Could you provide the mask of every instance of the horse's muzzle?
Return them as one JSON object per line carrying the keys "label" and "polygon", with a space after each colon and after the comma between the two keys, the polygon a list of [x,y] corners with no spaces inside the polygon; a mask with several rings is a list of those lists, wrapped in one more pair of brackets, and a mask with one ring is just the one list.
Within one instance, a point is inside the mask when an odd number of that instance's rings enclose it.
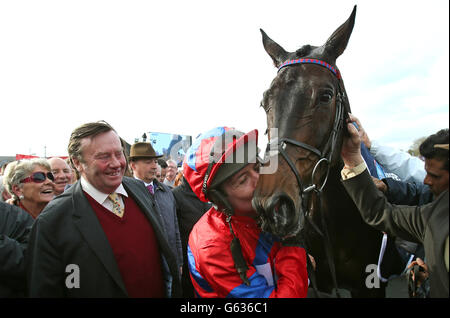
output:
{"label": "horse's muzzle", "polygon": [[277,193],[265,200],[264,203],[256,196],[253,200],[253,205],[259,216],[261,224],[261,229],[266,232],[268,232],[281,238],[295,235],[300,231],[301,227],[299,215],[296,210],[293,200],[287,195],[283,193]]}

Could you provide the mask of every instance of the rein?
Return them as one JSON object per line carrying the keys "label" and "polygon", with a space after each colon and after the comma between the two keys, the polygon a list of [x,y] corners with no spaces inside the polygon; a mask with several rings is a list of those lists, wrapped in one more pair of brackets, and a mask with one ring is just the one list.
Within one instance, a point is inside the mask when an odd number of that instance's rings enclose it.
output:
{"label": "rein", "polygon": [[[275,138],[268,144],[267,149],[272,148],[272,145],[276,144],[279,153],[285,160],[294,174],[298,184],[302,201],[301,209],[305,220],[308,221],[317,233],[324,238],[325,250],[334,286],[336,290],[336,295],[340,298],[338,289],[334,259],[332,254],[331,243],[329,236],[325,218],[321,212],[321,221],[324,234],[310,217],[311,212],[308,206],[310,205],[311,193],[315,193],[318,203],[318,209],[321,210],[322,193],[328,179],[332,157],[334,153],[339,133],[342,129],[345,115],[343,102],[345,95],[341,83],[342,78],[340,72],[336,68],[325,62],[317,59],[301,58],[302,59],[289,60],[285,62],[279,67],[278,72],[285,67],[300,64],[315,64],[325,67],[333,73],[339,81],[336,99],[336,111],[332,130],[322,150],[316,148],[308,144],[289,138]],[[286,151],[287,145],[303,148],[316,155],[319,159],[312,170],[311,179],[311,184],[305,186],[293,161],[288,155]],[[313,183],[317,168],[322,164],[326,164],[326,172],[325,177],[321,185]],[[316,293],[318,295],[316,287],[313,286]]]}

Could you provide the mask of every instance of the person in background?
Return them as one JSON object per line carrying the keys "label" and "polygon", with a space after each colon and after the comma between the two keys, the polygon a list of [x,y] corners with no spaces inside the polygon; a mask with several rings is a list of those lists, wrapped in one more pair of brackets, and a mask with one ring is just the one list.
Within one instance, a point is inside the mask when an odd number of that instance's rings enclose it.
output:
{"label": "person in background", "polygon": [[180,235],[176,210],[176,204],[175,199],[170,188],[156,180],[157,160],[163,155],[157,155],[151,144],[147,142],[137,142],[131,146],[129,159],[131,169],[135,178],[143,182],[143,183],[148,190],[148,194],[151,200],[155,202],[156,210],[160,215],[163,222],[164,229],[168,239],[169,244],[177,258],[178,267],[181,271],[183,261]]}
{"label": "person in background", "polygon": [[64,192],[67,186],[68,185],[72,184],[73,173],[71,168],[66,162],[66,161],[58,157],[54,157],[49,159],[48,159],[54,179],[55,191],[55,195],[59,195]]}
{"label": "person in background", "polygon": [[159,181],[159,182],[163,182],[164,180],[163,178],[162,180],[161,173],[161,166],[158,164],[157,163],[156,170],[155,179]]}
{"label": "person in background", "polygon": [[[184,177],[183,177],[180,185],[174,188],[172,191],[176,201],[177,215],[183,252],[183,265],[182,276],[183,298],[193,298],[195,295],[189,272],[187,256],[187,246],[190,233],[193,227],[205,212],[209,210],[213,205],[209,202],[204,202],[200,200],[190,187],[189,184]],[[185,170],[188,165],[184,165]]]}
{"label": "person in background", "polygon": [[167,171],[165,181],[164,179],[164,184],[165,184],[172,188],[174,187],[175,180],[178,170],[177,164],[175,160],[170,159],[168,160],[167,161]]}
{"label": "person in background", "polygon": [[13,297],[26,297],[26,291],[25,253],[27,247],[29,235],[34,219],[27,213],[23,210],[13,205],[8,204],[4,202],[0,202],[0,298]]}
{"label": "person in background", "polygon": [[12,198],[10,194],[7,190],[3,182],[3,176],[0,176],[0,202],[5,202]]}
{"label": "person in background", "polygon": [[[413,156],[406,152],[385,145],[381,145],[378,141],[374,140],[372,141],[365,130],[362,130],[362,141],[363,143],[381,166],[385,168],[388,171],[394,172],[402,182],[413,182],[422,183],[426,174],[424,163],[420,158]],[[356,125],[362,125],[356,117],[355,118]]]}
{"label": "person in background", "polygon": [[53,198],[55,193],[54,190],[54,177],[51,171],[51,167],[46,159],[38,158],[34,158],[11,162],[6,168],[3,182],[7,190],[11,194],[13,204],[17,205],[31,215],[35,219]]}
{"label": "person in background", "polygon": [[183,177],[183,173],[182,171],[178,171],[178,172],[174,181],[174,188],[179,186],[182,182]]}
{"label": "person in background", "polygon": [[51,202],[33,224],[28,246],[27,257],[28,293],[30,297],[69,297],[73,298],[88,297],[116,298],[121,297],[146,298],[179,297],[181,293],[176,258],[168,244],[159,214],[155,210],[145,187],[142,182],[133,178],[124,177],[126,161],[122,144],[118,134],[110,125],[103,121],[84,124],[72,131],[68,145],[68,152],[72,164],[80,173],[80,180]]}
{"label": "person in background", "polygon": [[68,185],[74,184],[80,177],[78,172],[72,165],[70,161],[70,158],[68,158],[65,160],[68,165],[70,168],[72,172],[72,176],[71,180],[72,180],[70,184]]}
{"label": "person in background", "polygon": [[[449,173],[448,168],[449,164],[448,147],[448,128],[446,142],[436,143],[437,136],[431,137],[430,142],[421,149],[421,154],[430,151],[429,158],[425,157],[425,167],[427,174],[425,181],[436,194],[439,190],[443,190],[433,202],[420,206],[407,206],[390,204],[382,193],[378,191],[369,174],[367,168],[361,155],[360,144],[362,140],[362,133],[350,122],[355,120],[353,115],[349,114],[347,129],[350,135],[344,137],[341,155],[345,165],[341,173],[344,186],[358,208],[364,221],[375,228],[391,235],[400,237],[406,240],[419,242],[424,245],[427,266],[422,265],[422,269],[428,272],[430,288],[430,297],[449,297],[449,204],[448,181]],[[444,186],[445,179],[447,186],[445,190]]]}
{"label": "person in background", "polygon": [[167,164],[165,160],[161,158],[158,159],[158,164],[161,168],[161,177],[158,181],[162,183],[163,183],[166,177],[167,169]]}
{"label": "person in background", "polygon": [[6,168],[7,166],[10,162],[8,161],[3,163],[2,164],[0,170],[0,176],[3,176]]}

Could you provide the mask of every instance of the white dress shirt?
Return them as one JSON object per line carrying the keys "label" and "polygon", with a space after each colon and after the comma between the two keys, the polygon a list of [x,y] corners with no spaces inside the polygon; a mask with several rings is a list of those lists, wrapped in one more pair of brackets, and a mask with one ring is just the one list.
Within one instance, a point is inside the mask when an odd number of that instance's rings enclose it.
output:
{"label": "white dress shirt", "polygon": [[[108,199],[109,192],[108,194],[106,194],[98,190],[83,177],[82,176],[80,181],[83,191],[84,191],[100,204],[107,209],[112,212],[113,210],[113,205],[112,201]],[[118,188],[113,192],[115,192],[122,195],[128,198],[128,194],[121,183]],[[124,203],[122,199],[122,196],[119,196],[119,202],[122,208],[125,208]]]}
{"label": "white dress shirt", "polygon": [[144,181],[140,179],[135,176],[134,177],[134,178],[143,182],[146,188],[147,187],[149,186],[147,185],[152,185],[152,186],[154,190],[153,180],[149,183],[147,183]]}

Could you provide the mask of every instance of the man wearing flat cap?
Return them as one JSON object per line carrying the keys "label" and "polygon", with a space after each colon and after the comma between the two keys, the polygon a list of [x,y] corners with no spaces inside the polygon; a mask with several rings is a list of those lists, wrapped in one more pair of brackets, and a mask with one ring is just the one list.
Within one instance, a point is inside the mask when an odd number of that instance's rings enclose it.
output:
{"label": "man wearing flat cap", "polygon": [[158,163],[157,159],[162,157],[162,155],[157,155],[151,144],[147,142],[137,142],[131,146],[129,159],[134,178],[142,181],[148,190],[149,194],[161,216],[169,244],[177,258],[178,267],[181,271],[183,261],[181,241],[176,211],[176,202],[171,190],[168,186],[158,181],[156,177],[156,172]]}

